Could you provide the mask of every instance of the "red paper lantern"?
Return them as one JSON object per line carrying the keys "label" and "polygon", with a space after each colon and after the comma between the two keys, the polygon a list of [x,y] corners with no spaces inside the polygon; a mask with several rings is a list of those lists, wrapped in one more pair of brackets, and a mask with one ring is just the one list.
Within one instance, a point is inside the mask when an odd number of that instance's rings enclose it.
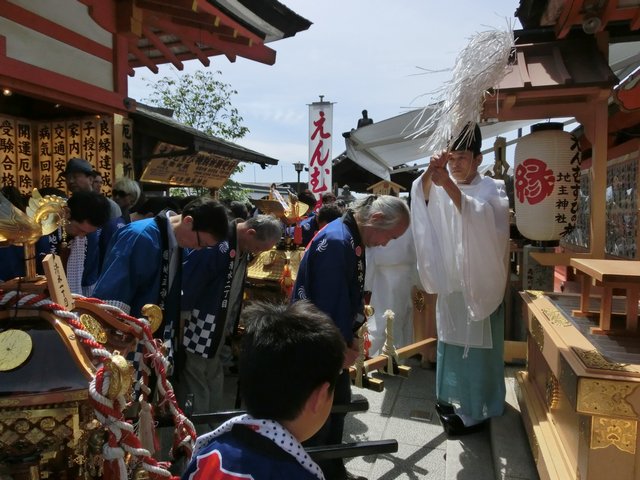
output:
{"label": "red paper lantern", "polygon": [[580,154],[577,140],[573,135],[562,130],[562,123],[544,123],[531,126],[531,134],[518,140],[515,151],[514,186],[516,225],[521,234],[528,239],[541,241],[558,240],[575,227],[580,181]]}

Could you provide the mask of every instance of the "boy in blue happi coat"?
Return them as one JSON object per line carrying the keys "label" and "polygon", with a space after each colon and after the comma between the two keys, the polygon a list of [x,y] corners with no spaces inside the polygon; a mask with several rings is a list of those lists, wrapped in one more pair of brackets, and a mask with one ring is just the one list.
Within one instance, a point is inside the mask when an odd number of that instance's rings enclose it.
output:
{"label": "boy in blue happi coat", "polygon": [[241,316],[246,327],[241,348],[239,378],[242,398],[249,413],[232,419],[197,440],[191,462],[181,479],[188,480],[250,478],[257,480],[291,479],[308,480],[325,478],[319,467],[306,453],[300,443],[313,435],[323,424],[330,412],[335,384],[344,361],[345,345],[340,333],[330,319],[308,302],[302,301],[288,306],[257,302],[247,307]]}

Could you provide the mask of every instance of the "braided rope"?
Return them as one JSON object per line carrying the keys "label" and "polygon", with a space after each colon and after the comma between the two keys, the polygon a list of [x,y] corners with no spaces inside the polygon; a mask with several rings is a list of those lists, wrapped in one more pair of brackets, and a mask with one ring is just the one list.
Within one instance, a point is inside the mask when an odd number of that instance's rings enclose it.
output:
{"label": "braided rope", "polygon": [[[187,456],[191,455],[196,436],[195,428],[192,423],[183,413],[179,407],[172,386],[167,377],[167,372],[170,367],[169,361],[162,352],[162,340],[154,339],[150,328],[150,324],[146,319],[133,317],[125,313],[119,308],[94,298],[84,298],[82,299],[98,306],[133,328],[137,332],[143,332],[139,340],[143,343],[144,360],[152,366],[156,374],[156,388],[160,395],[161,404],[166,404],[171,412],[175,428],[174,432],[173,453],[175,457],[180,449],[185,450]],[[143,361],[140,368],[144,378],[139,384],[144,399],[149,395],[150,390],[146,384],[151,368]],[[143,468],[148,469],[143,463]]]}
{"label": "braided rope", "polygon": [[[157,479],[177,478],[172,476],[165,466],[166,462],[158,462],[147,449],[143,448],[132,424],[125,420],[123,413],[127,403],[123,395],[113,400],[107,397],[112,373],[104,366],[114,355],[96,341],[92,334],[86,330],[75,313],[66,310],[42,294],[25,293],[13,291],[0,291],[0,307],[25,308],[47,311],[65,320],[81,343],[87,346],[100,365],[88,388],[90,402],[93,406],[96,417],[109,432],[109,438],[103,447],[104,467],[104,479],[127,480],[129,476],[125,460],[126,454],[130,455],[129,463],[131,467],[140,467],[150,474],[150,478]],[[168,360],[162,355],[161,342],[154,340],[147,320],[134,318],[116,307],[94,298],[87,298],[74,294],[72,298],[89,302],[98,306],[106,312],[132,328],[138,341],[143,344],[144,350],[143,360],[148,360],[156,372],[158,389],[162,402],[167,402],[175,423],[174,448],[184,448],[190,456],[196,436],[194,427],[178,407],[172,387],[167,378]],[[144,396],[149,396],[150,390],[145,383],[151,370],[144,361],[141,363],[142,379],[139,384]]]}

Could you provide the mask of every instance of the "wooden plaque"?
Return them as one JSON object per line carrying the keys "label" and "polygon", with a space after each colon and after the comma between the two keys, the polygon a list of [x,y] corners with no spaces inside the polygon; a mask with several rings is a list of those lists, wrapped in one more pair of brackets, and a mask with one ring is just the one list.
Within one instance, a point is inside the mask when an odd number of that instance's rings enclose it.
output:
{"label": "wooden plaque", "polygon": [[56,303],[60,305],[69,311],[73,310],[75,306],[68,283],[66,275],[60,257],[52,254],[47,254],[43,260],[43,265],[51,298]]}

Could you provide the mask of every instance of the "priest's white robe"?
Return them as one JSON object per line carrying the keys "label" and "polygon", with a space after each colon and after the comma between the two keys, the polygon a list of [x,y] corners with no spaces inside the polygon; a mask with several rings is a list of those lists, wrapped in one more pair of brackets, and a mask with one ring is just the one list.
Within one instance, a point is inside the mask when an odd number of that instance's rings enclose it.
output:
{"label": "priest's white robe", "polygon": [[394,314],[392,337],[393,345],[397,348],[413,343],[413,308],[411,296],[412,287],[418,282],[417,275],[415,248],[411,229],[407,229],[404,234],[397,238],[392,240],[385,246],[370,247],[366,249],[366,269],[365,290],[371,291],[371,304],[374,308],[374,315],[367,319],[370,342],[369,355],[373,357],[380,354],[385,343],[387,322],[384,315],[386,310],[391,310]]}
{"label": "priest's white robe", "polygon": [[508,214],[508,200],[503,182],[477,175],[469,185],[457,185],[462,190],[460,211],[442,187],[432,185],[427,203],[424,197],[421,177],[415,181],[412,188],[412,228],[417,252],[419,277],[426,291],[438,294],[436,313],[438,344],[436,394],[439,401],[452,404],[456,407],[456,412],[479,421],[502,413],[504,398],[503,342],[502,305],[508,273],[507,262],[509,233]]}

